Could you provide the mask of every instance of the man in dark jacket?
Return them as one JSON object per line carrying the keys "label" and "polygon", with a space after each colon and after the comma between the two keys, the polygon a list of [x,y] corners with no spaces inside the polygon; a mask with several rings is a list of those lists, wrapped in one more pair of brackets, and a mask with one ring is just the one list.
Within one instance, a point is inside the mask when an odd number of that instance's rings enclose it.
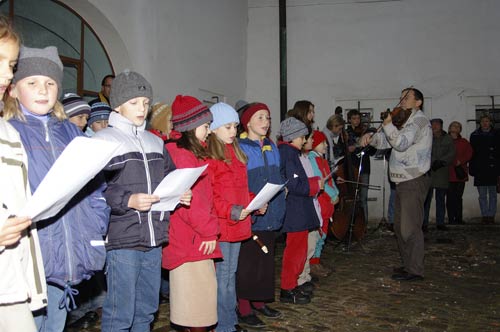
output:
{"label": "man in dark jacket", "polygon": [[424,230],[428,227],[429,217],[431,203],[434,192],[435,194],[436,208],[435,206],[436,228],[439,230],[445,230],[447,229],[444,222],[446,209],[445,200],[447,190],[449,186],[449,177],[448,166],[450,166],[454,159],[455,155],[455,149],[453,140],[443,129],[443,120],[438,118],[431,120],[431,123],[433,135],[431,160],[431,185],[424,204],[424,217],[423,226]]}
{"label": "man in dark jacket", "polygon": [[473,150],[473,156],[469,164],[469,171],[471,176],[474,176],[474,186],[476,186],[479,194],[479,202],[483,223],[494,223],[497,206],[497,194],[496,189],[497,179],[500,174],[500,135],[498,131],[493,128],[493,122],[489,114],[483,114],[480,118],[480,127],[471,134],[470,140]]}

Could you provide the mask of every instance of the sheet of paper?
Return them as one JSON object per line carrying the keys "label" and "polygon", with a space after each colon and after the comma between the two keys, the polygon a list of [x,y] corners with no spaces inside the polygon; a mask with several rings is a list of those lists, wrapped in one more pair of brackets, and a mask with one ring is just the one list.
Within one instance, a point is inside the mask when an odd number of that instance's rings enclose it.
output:
{"label": "sheet of paper", "polygon": [[180,201],[181,196],[189,189],[190,189],[206,168],[208,165],[196,168],[189,168],[177,169],[168,174],[161,182],[152,194],[160,196],[160,201],[152,205],[151,210],[154,211],[173,211]]}
{"label": "sheet of paper", "polygon": [[280,185],[268,183],[266,183],[266,184],[249,204],[245,209],[253,211],[261,208],[273,198],[284,186],[284,184]]}
{"label": "sheet of paper", "polygon": [[73,196],[77,193],[92,179],[99,173],[114,155],[116,151],[119,147],[120,143],[99,140],[86,137],[77,137],[70,142],[55,162],[23,209],[19,214],[22,216],[30,216],[33,222],[49,218],[57,214],[70,200]]}

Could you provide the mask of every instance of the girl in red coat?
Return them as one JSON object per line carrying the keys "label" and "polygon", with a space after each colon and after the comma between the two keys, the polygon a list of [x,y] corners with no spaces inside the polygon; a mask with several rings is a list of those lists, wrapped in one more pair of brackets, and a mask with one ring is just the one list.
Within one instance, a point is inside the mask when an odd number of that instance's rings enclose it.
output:
{"label": "girl in red coat", "polygon": [[[217,218],[213,212],[213,193],[207,169],[192,187],[193,196],[190,207],[179,207],[171,216],[169,232],[169,245],[163,249],[163,267],[170,270],[170,321],[181,326],[189,326],[185,331],[206,331],[206,327],[215,325],[217,321],[217,284],[213,259],[222,257],[221,252],[216,240],[219,233],[219,226]],[[166,145],[177,169],[199,167],[207,164],[208,153],[205,147],[205,142],[210,131],[209,126],[212,116],[208,108],[194,97],[178,95],[172,105],[174,126],[177,132],[173,132],[170,138],[174,140]]]}
{"label": "girl in red coat", "polygon": [[210,128],[212,132],[208,140],[209,166],[213,186],[215,210],[218,217],[221,232],[219,242],[224,257],[222,261],[216,262],[216,271],[218,287],[217,310],[219,322],[216,328],[216,332],[232,332],[237,330],[237,324],[235,278],[241,241],[249,238],[251,234],[251,220],[249,215],[251,211],[244,209],[250,202],[250,196],[248,186],[246,162],[247,158],[240,148],[236,139],[237,129],[239,118],[235,110],[226,103],[218,103],[209,108],[214,118]]}

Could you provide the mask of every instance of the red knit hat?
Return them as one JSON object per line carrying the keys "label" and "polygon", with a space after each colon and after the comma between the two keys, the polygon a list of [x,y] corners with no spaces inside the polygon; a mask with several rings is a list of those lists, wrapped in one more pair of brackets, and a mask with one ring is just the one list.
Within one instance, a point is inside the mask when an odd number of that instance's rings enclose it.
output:
{"label": "red knit hat", "polygon": [[241,117],[241,123],[244,128],[245,131],[248,131],[247,125],[253,115],[257,112],[261,110],[267,110],[269,114],[270,112],[268,106],[262,103],[253,103],[248,106],[248,107],[243,113]]}
{"label": "red knit hat", "polygon": [[194,129],[203,124],[212,121],[212,115],[209,109],[193,96],[187,96],[177,95],[171,107],[172,109],[172,120],[175,130],[179,132],[185,132]]}
{"label": "red knit hat", "polygon": [[325,134],[321,131],[316,130],[314,131],[313,132],[313,136],[312,134],[313,139],[312,150],[322,142],[327,140],[327,138]]}

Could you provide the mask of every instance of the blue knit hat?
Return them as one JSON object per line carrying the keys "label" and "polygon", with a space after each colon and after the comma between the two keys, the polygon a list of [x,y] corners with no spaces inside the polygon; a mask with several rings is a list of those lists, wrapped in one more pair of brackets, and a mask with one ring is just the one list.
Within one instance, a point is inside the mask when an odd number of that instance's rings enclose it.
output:
{"label": "blue knit hat", "polygon": [[90,116],[87,122],[88,127],[89,126],[93,123],[97,121],[104,120],[108,120],[109,117],[112,110],[110,106],[107,104],[103,102],[96,102],[92,104]]}
{"label": "blue knit hat", "polygon": [[210,111],[213,117],[213,120],[210,126],[210,130],[214,130],[222,126],[233,122],[239,124],[239,118],[237,113],[234,108],[227,104],[222,102],[219,102],[210,107]]}

